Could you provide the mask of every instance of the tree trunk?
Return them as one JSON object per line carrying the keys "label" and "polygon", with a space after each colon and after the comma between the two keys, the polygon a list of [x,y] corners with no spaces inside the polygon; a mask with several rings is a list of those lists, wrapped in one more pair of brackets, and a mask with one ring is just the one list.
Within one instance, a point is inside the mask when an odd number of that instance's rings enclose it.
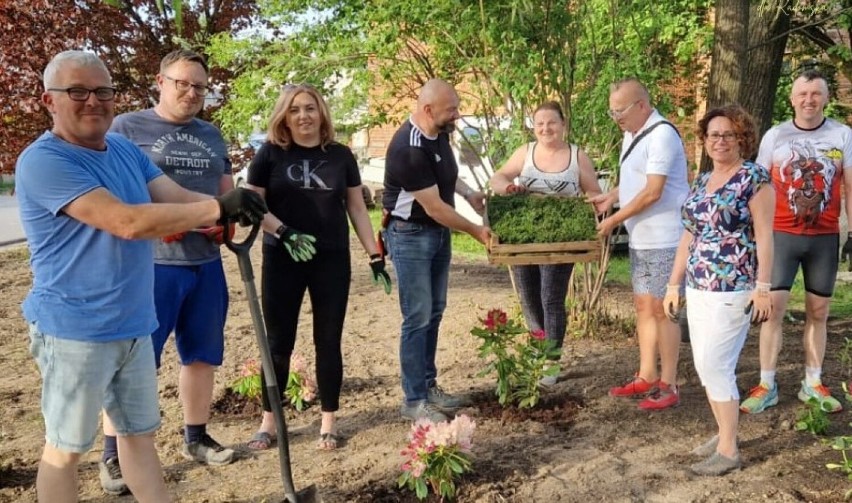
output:
{"label": "tree trunk", "polygon": [[[748,0],[718,0],[715,10],[714,44],[707,100],[707,109],[731,103],[739,103],[756,118],[761,136],[771,125],[772,115],[778,80],[780,75],[790,22],[790,0],[765,0],[761,2],[752,2]],[[711,168],[705,153],[702,157],[701,171]]]}
{"label": "tree trunk", "polygon": [[708,91],[707,109],[739,101],[741,83],[746,60],[747,39],[747,33],[749,22],[749,0],[718,0],[715,7],[714,43]]}
{"label": "tree trunk", "polygon": [[749,84],[741,87],[739,101],[757,120],[760,137],[771,127],[775,98],[790,26],[790,0],[766,0],[757,5],[752,5],[749,19],[747,63],[743,77]]}

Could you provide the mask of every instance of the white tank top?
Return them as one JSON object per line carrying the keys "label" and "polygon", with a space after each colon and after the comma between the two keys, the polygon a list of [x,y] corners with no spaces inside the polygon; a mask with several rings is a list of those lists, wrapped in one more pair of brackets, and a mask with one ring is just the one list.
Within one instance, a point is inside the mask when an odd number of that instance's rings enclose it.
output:
{"label": "white tank top", "polygon": [[537,142],[528,143],[527,154],[521,172],[518,178],[519,185],[525,186],[528,192],[547,194],[557,194],[565,196],[577,196],[581,194],[579,182],[579,168],[577,160],[578,152],[578,146],[569,143],[571,154],[569,166],[558,172],[545,172],[538,169],[534,162],[534,152]]}

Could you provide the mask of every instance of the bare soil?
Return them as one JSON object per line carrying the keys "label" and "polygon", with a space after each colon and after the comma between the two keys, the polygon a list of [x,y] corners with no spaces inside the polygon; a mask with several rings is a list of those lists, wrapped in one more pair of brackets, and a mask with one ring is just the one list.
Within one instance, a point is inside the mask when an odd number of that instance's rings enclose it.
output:
{"label": "bare soil", "polygon": [[[546,393],[542,408],[531,414],[498,408],[492,395],[494,378],[478,376],[477,341],[468,333],[488,308],[517,309],[507,272],[481,260],[455,259],[452,268],[447,311],[443,321],[438,355],[441,385],[450,392],[469,394],[474,405],[465,411],[476,419],[474,470],[460,482],[459,502],[730,502],[753,501],[794,502],[837,502],[852,483],[824,465],[842,459],[818,438],[792,429],[801,403],[795,398],[802,375],[801,323],[789,323],[779,369],[780,405],[760,415],[741,417],[740,439],[745,468],[722,478],[700,478],[689,473],[690,450],[714,433],[713,419],[693,367],[689,345],[683,343],[680,363],[681,406],[654,414],[638,410],[634,401],[609,398],[606,391],[635,372],[638,357],[635,338],[625,323],[615,323],[599,337],[567,340],[559,383]],[[410,424],[400,419],[398,408],[401,398],[397,351],[400,317],[396,290],[388,297],[370,282],[366,260],[356,260],[343,346],[346,367],[339,423],[344,440],[338,451],[316,451],[319,428],[318,406],[301,413],[287,411],[296,488],[316,484],[325,502],[414,502],[416,498],[395,486]],[[284,500],[276,449],[254,454],[243,447],[260,422],[257,405],[240,403],[227,396],[244,360],[258,357],[246,296],[233,254],[224,253],[231,297],[225,363],[217,374],[216,405],[209,429],[219,441],[239,448],[239,459],[229,466],[213,468],[186,461],[180,455],[182,423],[176,383],[178,366],[172,343],[168,345],[159,377],[163,423],[156,440],[168,485],[177,502],[276,502]],[[35,477],[43,440],[39,373],[28,352],[26,329],[19,307],[32,282],[25,247],[0,251],[0,502],[35,502]],[[836,358],[844,336],[852,337],[852,320],[832,320],[823,380],[840,395],[839,381],[848,377]],[[133,501],[132,495],[113,499],[102,494],[97,478],[100,442],[85,456],[78,472],[82,502]],[[759,380],[758,340],[754,332],[747,343],[738,366],[742,393]],[[311,308],[306,300],[296,350],[313,359]],[[624,287],[610,286],[604,300],[614,311],[630,312],[630,293]],[[830,435],[850,434],[851,413],[846,410],[831,417]],[[260,268],[259,246],[254,246],[253,261],[258,277]]]}

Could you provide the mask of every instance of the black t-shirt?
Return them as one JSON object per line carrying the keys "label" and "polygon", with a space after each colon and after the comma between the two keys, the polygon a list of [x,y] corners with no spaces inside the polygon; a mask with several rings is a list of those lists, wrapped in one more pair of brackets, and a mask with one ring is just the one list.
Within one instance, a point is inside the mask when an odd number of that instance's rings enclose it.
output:
{"label": "black t-shirt", "polygon": [[[294,144],[287,150],[266,141],[260,148],[250,164],[247,180],[249,184],[265,189],[269,211],[289,227],[316,237],[317,250],[347,250],[349,245],[346,205],[347,188],[361,186],[361,179],[356,160],[349,148],[337,143],[328,144],[324,152],[320,146],[308,148]],[[279,243],[273,235],[265,234],[264,243],[275,245]]]}
{"label": "black t-shirt", "polygon": [[411,193],[437,184],[441,200],[454,207],[454,195],[458,172],[458,168],[446,133],[440,133],[437,137],[431,139],[409,120],[399,128],[390,142],[386,156],[383,201],[383,207],[394,216],[408,221],[434,225],[441,225],[426,214],[425,210],[414,198]]}

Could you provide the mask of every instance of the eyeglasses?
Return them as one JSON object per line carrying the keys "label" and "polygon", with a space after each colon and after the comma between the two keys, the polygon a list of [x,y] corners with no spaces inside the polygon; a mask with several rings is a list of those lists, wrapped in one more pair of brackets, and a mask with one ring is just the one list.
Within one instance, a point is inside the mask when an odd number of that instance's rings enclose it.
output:
{"label": "eyeglasses", "polygon": [[163,77],[169,80],[174,82],[176,90],[180,92],[188,92],[190,89],[194,89],[196,93],[200,96],[206,96],[210,91],[210,87],[203,85],[193,84],[190,82],[173,78],[163,74]]}
{"label": "eyeglasses", "polygon": [[738,138],[737,134],[733,132],[727,132],[720,134],[715,132],[706,136],[706,139],[712,143],[716,143],[722,140],[729,142],[733,141]]}
{"label": "eyeglasses", "polygon": [[621,118],[636,104],[642,100],[637,100],[632,103],[623,109],[619,110],[613,110],[611,109],[606,112],[611,118],[616,120]]}
{"label": "eyeglasses", "polygon": [[93,92],[95,96],[99,101],[109,101],[114,99],[117,92],[116,88],[112,87],[100,87],[92,89],[81,87],[70,87],[66,88],[48,88],[47,91],[56,92],[65,92],[71,100],[81,102],[87,101]]}

